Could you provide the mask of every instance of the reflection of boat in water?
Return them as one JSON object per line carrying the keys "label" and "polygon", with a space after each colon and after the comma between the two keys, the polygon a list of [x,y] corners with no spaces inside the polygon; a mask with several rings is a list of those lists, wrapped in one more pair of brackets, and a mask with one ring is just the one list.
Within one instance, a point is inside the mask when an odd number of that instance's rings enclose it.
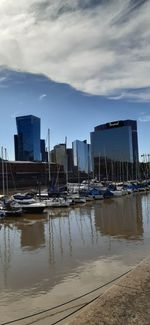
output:
{"label": "reflection of boat in water", "polygon": [[47,208],[48,217],[51,218],[65,217],[69,217],[71,209],[73,208],[69,207],[71,208],[62,209],[58,207],[59,208],[54,209],[56,208],[50,209],[52,208],[48,209]]}

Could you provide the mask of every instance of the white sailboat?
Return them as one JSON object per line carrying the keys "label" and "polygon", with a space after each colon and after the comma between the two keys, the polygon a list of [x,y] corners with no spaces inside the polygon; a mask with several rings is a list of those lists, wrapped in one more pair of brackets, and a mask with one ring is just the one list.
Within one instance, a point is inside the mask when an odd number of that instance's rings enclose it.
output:
{"label": "white sailboat", "polygon": [[[5,161],[4,160],[4,148],[2,147],[1,146],[1,150],[2,168],[2,176],[3,194],[3,198],[1,202],[0,211],[1,217],[2,215],[5,217],[16,217],[21,215],[22,214],[22,210],[21,207],[13,205],[11,200],[8,197],[8,179],[7,162],[7,152],[5,148]],[[6,193],[5,190],[5,175],[6,177]],[[6,166],[6,175],[5,172],[5,164]]]}

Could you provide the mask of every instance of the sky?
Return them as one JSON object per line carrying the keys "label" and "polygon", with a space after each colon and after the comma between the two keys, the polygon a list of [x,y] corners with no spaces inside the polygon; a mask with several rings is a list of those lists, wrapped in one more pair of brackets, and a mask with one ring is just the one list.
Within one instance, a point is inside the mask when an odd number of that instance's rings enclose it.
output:
{"label": "sky", "polygon": [[51,148],[56,144],[64,142],[67,136],[67,144],[69,148],[75,139],[90,141],[90,134],[96,125],[122,119],[137,119],[138,127],[139,154],[150,154],[149,140],[150,132],[150,0],[20,0],[0,0],[0,106],[1,114],[0,137],[0,146],[6,147],[9,159],[14,159],[14,135],[16,131],[16,116],[32,114],[41,118],[41,138],[47,139],[48,128],[50,128],[50,140]]}

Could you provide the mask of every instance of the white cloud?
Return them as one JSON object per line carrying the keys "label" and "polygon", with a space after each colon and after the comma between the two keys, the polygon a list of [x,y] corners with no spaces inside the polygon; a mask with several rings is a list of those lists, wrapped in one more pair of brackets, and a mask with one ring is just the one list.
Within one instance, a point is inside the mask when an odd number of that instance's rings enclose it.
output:
{"label": "white cloud", "polygon": [[109,96],[113,97],[114,99],[125,98],[142,101],[146,98],[149,102],[150,96],[145,91],[135,92],[132,89],[140,89],[150,87],[150,21],[149,17],[150,7],[150,1],[128,0],[76,0],[72,1],[68,0],[1,0],[0,5],[0,65],[8,67],[12,69],[27,72],[44,74],[54,81],[67,83],[77,89],[90,94]]}
{"label": "white cloud", "polygon": [[5,82],[7,78],[5,77],[0,77],[0,82],[1,84],[4,80]]}
{"label": "white cloud", "polygon": [[123,91],[118,95],[110,96],[109,98],[114,100],[127,99],[133,102],[135,102],[135,101],[140,103],[141,102],[150,102],[150,88],[146,89],[142,89],[144,90],[139,89],[137,90]]}
{"label": "white cloud", "polygon": [[40,94],[39,100],[42,100],[46,97],[48,96],[46,94],[42,94],[41,96]]}
{"label": "white cloud", "polygon": [[8,85],[4,83],[7,81],[7,77],[1,76],[0,79],[0,88],[7,88],[8,86]]}
{"label": "white cloud", "polygon": [[139,121],[142,122],[150,122],[150,115],[146,115],[142,114],[139,118]]}

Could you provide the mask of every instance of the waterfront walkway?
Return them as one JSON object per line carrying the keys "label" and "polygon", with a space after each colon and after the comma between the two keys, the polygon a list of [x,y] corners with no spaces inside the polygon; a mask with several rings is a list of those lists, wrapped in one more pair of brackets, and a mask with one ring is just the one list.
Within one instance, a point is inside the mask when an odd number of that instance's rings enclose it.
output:
{"label": "waterfront walkway", "polygon": [[83,311],[70,321],[66,321],[66,325],[128,325],[134,324],[139,325],[150,325],[150,256],[141,262],[138,266],[116,283],[94,302],[89,305],[83,309]]}

